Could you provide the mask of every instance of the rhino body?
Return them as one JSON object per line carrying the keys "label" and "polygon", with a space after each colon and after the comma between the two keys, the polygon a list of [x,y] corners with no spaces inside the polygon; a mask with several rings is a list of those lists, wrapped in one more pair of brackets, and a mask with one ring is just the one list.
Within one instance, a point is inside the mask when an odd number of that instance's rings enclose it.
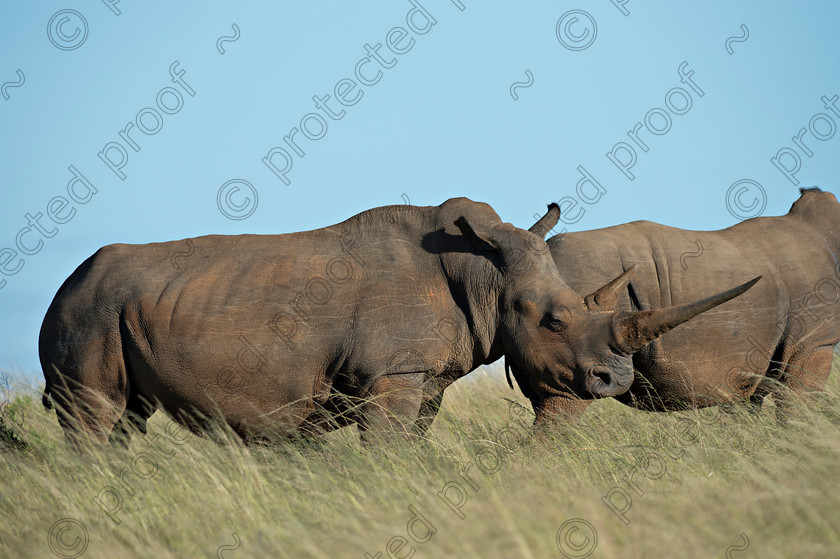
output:
{"label": "rhino body", "polygon": [[[436,207],[390,206],[366,211],[332,227],[283,235],[205,236],[176,242],[105,246],[83,263],[60,288],[43,320],[38,349],[46,381],[44,404],[57,403],[59,420],[69,441],[81,447],[81,433],[106,440],[116,424],[118,438],[127,442],[130,423],[144,432],[146,419],[158,408],[200,433],[207,418],[222,419],[244,439],[299,433],[314,434],[355,422],[364,436],[426,429],[440,404],[444,389],[458,378],[503,356],[542,390],[578,397],[614,396],[628,389],[633,375],[630,353],[666,330],[742,292],[747,286],[698,303],[649,313],[589,312],[582,297],[562,282],[543,237],[560,216],[556,204],[529,232],[502,222],[490,206],[459,197]],[[597,292],[604,301],[630,276],[626,273]],[[631,348],[619,354],[612,347]]]}
{"label": "rhino body", "polygon": [[[438,208],[391,207],[368,211],[333,227],[284,235],[205,236],[182,241],[137,245],[113,244],[98,250],[65,281],[46,314],[40,336],[40,355],[49,394],[62,405],[59,420],[71,436],[73,421],[103,438],[119,418],[107,404],[144,422],[158,406],[177,418],[216,417],[218,413],[244,438],[269,430],[318,429],[325,409],[340,415],[353,405],[338,396],[363,397],[386,392],[388,386],[423,392],[423,401],[432,399],[451,381],[502,354],[491,309],[476,306],[470,281],[494,283],[491,261],[477,254],[453,223],[465,213],[479,225],[495,226],[501,222],[489,206],[456,199]],[[419,249],[425,240],[430,250]]]}
{"label": "rhino body", "polygon": [[[629,391],[617,397],[623,403],[648,410],[668,410],[748,399],[757,405],[771,392],[783,403],[784,386],[801,393],[822,390],[829,375],[834,347],[840,340],[840,229],[840,205],[831,193],[806,189],[785,216],[752,218],[720,231],[690,231],[642,221],[596,230],[558,235],[547,241],[561,275],[570,287],[583,292],[635,264],[639,271],[620,296],[617,308],[625,310],[642,310],[677,304],[696,298],[697,294],[761,274],[763,280],[746,294],[708,312],[653,341],[632,356],[637,375]],[[585,401],[570,407],[573,416],[583,412]]]}

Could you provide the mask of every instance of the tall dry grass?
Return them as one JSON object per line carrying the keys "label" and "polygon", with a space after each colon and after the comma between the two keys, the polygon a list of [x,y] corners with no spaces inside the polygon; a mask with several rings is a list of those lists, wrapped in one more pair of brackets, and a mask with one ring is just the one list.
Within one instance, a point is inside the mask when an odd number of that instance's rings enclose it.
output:
{"label": "tall dry grass", "polygon": [[178,430],[160,411],[152,418],[147,437],[136,436],[129,448],[82,456],[66,446],[54,413],[42,408],[37,387],[13,385],[3,408],[0,435],[0,557],[140,557],[366,557],[429,557],[498,558],[594,557],[832,557],[840,555],[840,494],[835,487],[840,471],[840,388],[835,370],[825,396],[800,407],[802,414],[783,426],[777,423],[771,402],[757,417],[740,408],[723,414],[719,408],[660,414],[636,411],[609,399],[590,406],[583,425],[537,441],[530,437],[532,416],[523,397],[506,387],[500,370],[479,371],[448,388],[442,410],[426,439],[365,449],[360,446],[355,428],[334,432],[324,443],[246,447],[232,443],[222,445]]}

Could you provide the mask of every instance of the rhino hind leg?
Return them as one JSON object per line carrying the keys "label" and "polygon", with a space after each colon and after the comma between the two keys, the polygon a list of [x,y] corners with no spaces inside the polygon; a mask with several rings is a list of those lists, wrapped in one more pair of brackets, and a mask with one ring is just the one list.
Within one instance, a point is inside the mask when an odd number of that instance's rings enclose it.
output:
{"label": "rhino hind leg", "polygon": [[107,444],[112,429],[126,410],[129,392],[119,333],[114,331],[88,331],[77,325],[71,325],[66,327],[76,336],[67,343],[59,344],[53,342],[55,332],[42,330],[39,353],[49,396],[55,406],[59,423],[64,432],[66,440],[80,452],[85,451],[91,442]]}
{"label": "rhino hind leg", "polygon": [[147,421],[152,414],[156,411],[156,407],[137,394],[132,394],[129,398],[125,410],[120,418],[114,426],[109,437],[109,442],[113,445],[117,445],[127,448],[134,432],[137,431],[144,435],[147,433]]}
{"label": "rhino hind leg", "polygon": [[63,430],[67,441],[80,452],[86,451],[90,437],[102,444],[107,443],[112,428],[117,422],[124,407],[124,403],[120,401],[119,395],[106,395],[72,380],[70,375],[61,375],[61,381],[52,383],[51,394],[59,423]]}

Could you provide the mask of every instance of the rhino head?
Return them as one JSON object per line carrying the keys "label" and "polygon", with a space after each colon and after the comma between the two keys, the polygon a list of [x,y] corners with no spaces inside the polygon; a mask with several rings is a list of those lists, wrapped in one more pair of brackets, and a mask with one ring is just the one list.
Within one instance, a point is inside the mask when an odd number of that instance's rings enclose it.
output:
{"label": "rhino head", "polygon": [[[619,297],[637,272],[635,265],[596,291],[584,297],[567,286],[560,276],[544,238],[559,219],[559,207],[553,203],[544,217],[527,231],[503,224],[494,228],[472,227],[465,219],[456,223],[464,235],[479,250],[496,251],[503,280],[499,301],[499,330],[509,382],[511,369],[522,391],[533,403],[539,423],[546,419],[547,411],[559,411],[555,402],[617,396],[627,391],[634,380],[632,355],[661,335],[684,322],[743,293],[758,281],[760,277],[734,288],[690,304],[645,311],[620,312],[616,310]],[[553,401],[555,405],[545,406],[547,401]]]}

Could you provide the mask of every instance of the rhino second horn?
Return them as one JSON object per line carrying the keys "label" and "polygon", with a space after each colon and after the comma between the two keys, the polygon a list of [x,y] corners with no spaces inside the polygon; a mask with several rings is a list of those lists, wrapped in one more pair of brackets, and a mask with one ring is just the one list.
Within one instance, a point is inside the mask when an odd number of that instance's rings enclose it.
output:
{"label": "rhino second horn", "polygon": [[620,295],[634,277],[638,268],[637,264],[633,264],[619,276],[591,294],[585,297],[585,302],[587,309],[594,310],[597,308],[601,310],[613,310],[617,304]]}
{"label": "rhino second horn", "polygon": [[625,353],[630,354],[637,352],[656,338],[684,322],[708,310],[744,293],[759,281],[762,276],[758,277],[737,287],[709,297],[693,303],[646,311],[621,312],[616,315],[613,321],[613,337],[617,348]]}
{"label": "rhino second horn", "polygon": [[560,207],[555,203],[548,204],[548,211],[542,218],[529,228],[529,231],[537,235],[543,240],[549,231],[556,225],[560,217]]}

